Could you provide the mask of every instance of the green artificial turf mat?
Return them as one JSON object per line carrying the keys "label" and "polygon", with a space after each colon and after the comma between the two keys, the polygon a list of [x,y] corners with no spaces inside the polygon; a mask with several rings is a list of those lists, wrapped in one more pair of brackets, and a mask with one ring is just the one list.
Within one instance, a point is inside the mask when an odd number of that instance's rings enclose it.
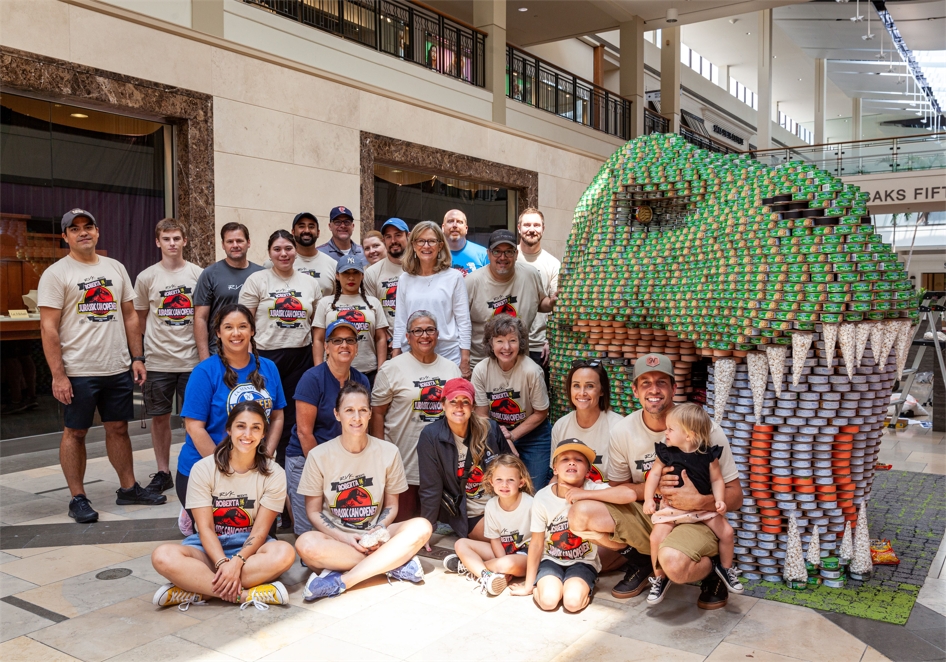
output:
{"label": "green artificial turf mat", "polygon": [[837,589],[820,586],[797,592],[782,584],[763,581],[747,582],[745,595],[902,625],[906,623],[946,530],[946,476],[902,471],[889,471],[876,474],[867,508],[869,533],[872,539],[889,539],[900,560],[898,566],[875,566],[871,578],[864,582],[849,580],[845,588]]}

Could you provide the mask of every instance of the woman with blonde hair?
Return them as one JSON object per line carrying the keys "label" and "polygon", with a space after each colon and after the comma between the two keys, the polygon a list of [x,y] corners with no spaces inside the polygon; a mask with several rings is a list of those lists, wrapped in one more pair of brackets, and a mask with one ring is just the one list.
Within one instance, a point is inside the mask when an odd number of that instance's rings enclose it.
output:
{"label": "woman with blonde hair", "polygon": [[408,347],[407,330],[407,321],[412,312],[423,309],[433,312],[438,323],[439,334],[436,352],[457,364],[465,378],[471,377],[470,358],[471,326],[467,291],[460,272],[451,268],[452,258],[441,228],[431,221],[424,221],[413,227],[402,261],[404,272],[398,280],[392,355],[396,356]]}

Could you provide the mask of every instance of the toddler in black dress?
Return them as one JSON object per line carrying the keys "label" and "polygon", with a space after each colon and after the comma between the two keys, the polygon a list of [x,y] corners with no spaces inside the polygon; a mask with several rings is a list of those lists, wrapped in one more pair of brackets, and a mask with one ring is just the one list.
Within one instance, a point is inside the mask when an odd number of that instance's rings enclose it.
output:
{"label": "toddler in black dress", "polygon": [[[734,530],[725,517],[726,507],[724,499],[725,485],[719,464],[722,446],[710,446],[711,420],[701,406],[691,403],[676,406],[668,413],[665,443],[656,444],[656,459],[646,478],[643,512],[651,517],[653,525],[650,540],[655,576],[649,580],[652,585],[648,600],[651,605],[661,601],[670,582],[658,564],[656,550],[677,523],[702,523],[709,527],[718,538],[719,555],[713,561],[714,569],[732,592],[741,593],[743,588],[733,567],[734,547]],[[716,511],[685,511],[668,507],[656,510],[655,495],[665,466],[673,467],[671,473],[678,475],[684,470],[700,494],[714,496]]]}

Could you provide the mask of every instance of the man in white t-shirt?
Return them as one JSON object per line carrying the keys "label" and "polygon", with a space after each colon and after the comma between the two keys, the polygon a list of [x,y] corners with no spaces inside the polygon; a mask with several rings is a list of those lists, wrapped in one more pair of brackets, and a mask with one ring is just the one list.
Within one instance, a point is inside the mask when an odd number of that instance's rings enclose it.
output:
{"label": "man in white t-shirt", "polygon": [[[553,297],[557,295],[561,262],[547,251],[542,248],[541,243],[545,227],[544,215],[539,209],[530,207],[520,214],[517,226],[520,239],[518,262],[530,264],[537,269],[542,277],[548,296]],[[529,331],[529,356],[543,368],[547,388],[550,377],[548,360],[549,356],[549,344],[547,338],[547,313],[538,312]]]}
{"label": "man in white t-shirt", "polygon": [[174,486],[169,467],[171,436],[170,419],[176,394],[180,413],[189,376],[199,360],[194,331],[194,289],[203,269],[183,259],[183,251],[188,242],[184,225],[170,217],[158,222],[155,231],[155,241],[162,254],[162,260],[138,274],[135,285],[135,307],[138,316],[139,328],[144,335],[145,354],[149,362],[148,379],[142,386],[145,414],[151,418],[151,436],[157,464],[157,471],[146,490],[159,494]]}
{"label": "man in white t-shirt", "polygon": [[79,523],[96,522],[98,517],[84,491],[86,460],[85,439],[97,409],[105,431],[108,458],[118,475],[117,505],[159,505],[167,502],[165,496],[147,491],[135,481],[132,451],[126,422],[134,417],[133,395],[134,383],[143,384],[147,377],[137,318],[133,303],[134,291],[126,270],[119,261],[95,254],[99,230],[92,213],[74,208],[61,219],[62,236],[71,251],[45,270],[38,285],[38,302],[43,349],[52,377],[52,394],[64,407],[64,427],[60,449],[60,462],[72,496],[68,514]]}
{"label": "man in white t-shirt", "polygon": [[[663,440],[666,428],[666,416],[673,407],[673,398],[676,388],[672,362],[664,355],[648,354],[637,359],[634,366],[632,390],[643,406],[611,430],[608,475],[611,486],[626,485],[636,492],[636,502],[620,505],[589,500],[576,503],[572,510],[571,518],[574,530],[597,534],[593,540],[604,547],[620,550],[627,560],[626,576],[611,590],[614,596],[623,599],[637,595],[649,586],[647,578],[653,568],[649,554],[658,553],[660,564],[672,583],[683,584],[703,580],[698,606],[704,609],[717,609],[726,606],[728,595],[724,582],[713,572],[711,558],[718,554],[717,541],[713,533],[703,524],[677,524],[658,550],[649,549],[650,517],[643,514],[644,480],[656,457],[655,444]],[[664,506],[690,511],[715,510],[713,495],[706,496],[699,493],[684,473],[681,481],[666,467],[660,485]],[[728,511],[736,511],[742,506],[743,492],[728,440],[720,427],[714,424],[710,435],[710,444],[724,448],[719,464],[726,486],[725,499]]]}
{"label": "man in white t-shirt", "polygon": [[381,303],[388,320],[389,347],[393,346],[393,331],[396,309],[396,297],[399,276],[404,272],[401,261],[407,246],[409,231],[408,225],[401,218],[390,218],[383,223],[380,229],[388,256],[366,269],[364,281],[366,293],[378,299]]}

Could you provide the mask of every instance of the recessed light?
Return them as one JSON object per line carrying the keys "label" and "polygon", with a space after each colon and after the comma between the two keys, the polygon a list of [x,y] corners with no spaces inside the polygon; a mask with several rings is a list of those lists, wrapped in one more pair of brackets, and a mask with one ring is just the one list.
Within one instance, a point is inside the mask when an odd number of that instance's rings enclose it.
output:
{"label": "recessed light", "polygon": [[69,116],[76,118],[86,118],[90,117],[86,114],[80,113],[73,113]]}
{"label": "recessed light", "polygon": [[528,10],[528,8],[526,7],[521,7],[517,9],[519,10],[517,11],[522,12],[527,12]]}
{"label": "recessed light", "polygon": [[800,78],[797,80],[801,81],[804,79]]}
{"label": "recessed light", "polygon": [[751,35],[751,32],[746,32],[747,37],[749,35]]}

